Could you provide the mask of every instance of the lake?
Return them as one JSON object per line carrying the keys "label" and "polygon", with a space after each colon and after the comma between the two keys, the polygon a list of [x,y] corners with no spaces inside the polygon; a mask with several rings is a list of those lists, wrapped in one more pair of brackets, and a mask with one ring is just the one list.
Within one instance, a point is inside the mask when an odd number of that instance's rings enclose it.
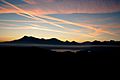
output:
{"label": "lake", "polygon": [[0,47],[6,47],[4,46],[9,47],[7,46],[12,47],[37,47],[42,48],[49,49],[53,51],[62,52],[68,51],[75,52],[85,49],[87,49],[93,47],[120,47],[120,46],[116,45],[55,45],[41,44],[14,44],[7,43],[3,44],[0,44]]}

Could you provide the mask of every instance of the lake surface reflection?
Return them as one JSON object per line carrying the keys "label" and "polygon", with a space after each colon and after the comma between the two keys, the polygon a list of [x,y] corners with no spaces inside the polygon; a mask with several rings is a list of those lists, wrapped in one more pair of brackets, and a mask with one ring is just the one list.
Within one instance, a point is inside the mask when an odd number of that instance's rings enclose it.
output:
{"label": "lake surface reflection", "polygon": [[0,47],[5,46],[9,47],[7,46],[12,47],[37,47],[42,48],[49,49],[53,51],[62,52],[68,51],[75,52],[79,51],[83,49],[85,49],[93,47],[120,47],[120,46],[114,45],[55,45],[41,44],[14,44],[6,43],[8,44],[4,43],[6,44],[0,44]]}
{"label": "lake surface reflection", "polygon": [[65,51],[76,52],[81,50],[79,49],[51,49],[52,51],[61,52],[67,52]]}

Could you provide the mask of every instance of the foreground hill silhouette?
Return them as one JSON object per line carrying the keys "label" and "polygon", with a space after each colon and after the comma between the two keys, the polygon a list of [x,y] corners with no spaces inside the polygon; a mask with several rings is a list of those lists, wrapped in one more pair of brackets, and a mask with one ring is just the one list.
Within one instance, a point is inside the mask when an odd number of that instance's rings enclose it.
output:
{"label": "foreground hill silhouette", "polygon": [[4,61],[6,63],[15,64],[19,63],[26,64],[43,64],[41,63],[50,64],[58,64],[56,63],[61,64],[79,64],[77,65],[84,64],[118,64],[119,66],[120,62],[119,64],[120,58],[120,47],[115,48],[111,47],[113,48],[108,47],[104,48],[100,47],[102,48],[97,48],[93,47],[85,50],[79,51],[75,53],[67,51],[68,52],[57,52],[45,49],[43,49],[36,47],[0,47],[0,49],[1,53],[0,53],[2,61]]}

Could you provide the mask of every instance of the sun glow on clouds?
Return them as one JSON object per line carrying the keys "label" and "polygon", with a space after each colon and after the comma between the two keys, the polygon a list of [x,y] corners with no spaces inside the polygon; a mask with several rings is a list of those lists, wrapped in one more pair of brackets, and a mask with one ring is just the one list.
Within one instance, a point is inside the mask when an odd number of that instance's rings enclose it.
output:
{"label": "sun glow on clouds", "polygon": [[[20,6],[32,14],[38,14],[36,15],[45,14],[64,14],[79,13],[104,13],[113,12],[120,11],[120,0],[118,3],[117,0],[92,0],[88,1],[90,0],[23,0],[23,1],[28,4],[26,4],[22,3],[24,4],[18,4],[16,5]],[[13,11],[14,13],[14,9],[9,8],[10,7],[9,5],[8,9],[7,13],[8,11],[12,12]],[[7,7],[8,5],[4,5],[4,7]],[[0,12],[5,12],[3,8],[3,11]],[[3,1],[5,0],[0,0]]]}
{"label": "sun glow on clouds", "polygon": [[[114,18],[112,17],[107,17],[102,19],[96,18],[95,19],[91,18],[90,20],[87,20],[82,23],[79,22],[79,23],[71,21],[72,20],[66,20],[63,18],[62,17],[60,18],[52,16],[48,16],[48,14],[57,14],[62,15],[64,14],[69,15],[73,15],[73,13],[78,13],[75,15],[82,13],[82,14],[86,14],[91,13],[95,15],[98,14],[106,14],[110,13],[119,12],[120,10],[120,1],[116,0],[98,0],[94,1],[86,0],[48,0],[22,0],[23,3],[20,4],[20,3],[19,0],[14,0],[17,2],[15,3],[19,2],[19,4],[16,4],[11,1],[5,0],[0,0],[1,5],[0,6],[0,14],[4,14],[15,13],[20,16],[23,17],[30,19],[31,19],[30,21],[22,20],[14,20],[14,18],[10,20],[4,20],[0,19],[0,24],[4,25],[0,27],[0,29],[5,30],[5,29],[16,30],[30,30],[28,29],[35,30],[46,31],[49,35],[49,32],[54,32],[57,34],[67,34],[63,37],[66,37],[72,34],[77,36],[78,37],[82,36],[83,39],[79,39],[73,36],[72,37],[74,40],[79,41],[91,40],[98,39],[105,40],[98,37],[102,37],[105,36],[101,34],[109,35],[118,40],[118,38],[119,34],[117,34],[113,31],[110,31],[110,28],[114,28],[114,24],[113,26],[114,20],[110,26],[109,24],[111,23],[103,24],[104,23],[97,25],[99,24],[93,24],[93,22],[109,21],[110,20]],[[29,26],[24,26],[24,25],[20,27],[16,27],[16,25],[18,26],[18,22],[22,24],[23,23],[28,23],[33,22],[30,24],[27,25]],[[69,27],[70,26],[65,26],[65,24],[70,24],[68,25],[74,26],[74,29]],[[87,33],[82,33],[85,32],[80,30],[86,30],[89,32]],[[13,22],[16,24],[8,24],[7,22]],[[116,25],[116,28],[120,28],[120,24]],[[54,29],[50,29],[51,26],[54,26]],[[82,29],[77,29],[77,27],[84,28]],[[1,22],[6,22],[6,23],[5,24]],[[45,24],[45,26],[41,25],[44,24]],[[106,39],[110,39],[109,37]],[[59,35],[56,36],[59,37]],[[83,19],[78,19],[81,20]],[[49,21],[52,20],[54,21]],[[11,26],[13,27],[8,27]],[[60,30],[57,29],[59,28]],[[118,17],[120,17],[119,15]],[[39,26],[38,24],[39,22]],[[49,23],[49,27],[48,25]],[[38,37],[40,37],[39,35]],[[89,16],[88,17],[89,19]],[[64,25],[61,25],[62,24]],[[98,27],[100,28],[97,28]]]}

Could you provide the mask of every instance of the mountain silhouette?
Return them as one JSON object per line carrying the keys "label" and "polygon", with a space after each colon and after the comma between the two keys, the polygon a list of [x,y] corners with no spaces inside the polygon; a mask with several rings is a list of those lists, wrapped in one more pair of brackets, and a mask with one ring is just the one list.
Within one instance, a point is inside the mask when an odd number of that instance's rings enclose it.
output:
{"label": "mountain silhouette", "polygon": [[81,43],[80,43],[73,41],[71,42],[67,40],[66,41],[62,41],[58,39],[54,38],[48,39],[41,38],[41,39],[30,36],[25,36],[19,39],[7,42],[3,42],[6,43],[18,43],[29,44],[33,43],[31,44],[46,44],[59,45],[119,45],[120,47],[120,41],[116,41],[112,40],[108,41],[101,41],[103,42],[99,41],[96,40],[92,42],[88,41]]}
{"label": "mountain silhouette", "polygon": [[[62,45],[71,45],[69,44],[73,45],[80,44],[74,41],[70,42],[69,41],[65,41],[65,42],[57,39],[55,38],[47,39],[41,38],[41,39],[30,36],[25,36],[21,38],[20,39],[7,42],[8,43],[23,43],[27,44],[27,43],[40,44],[50,44],[59,45],[57,44]],[[5,43],[6,43],[6,42],[5,41]]]}

